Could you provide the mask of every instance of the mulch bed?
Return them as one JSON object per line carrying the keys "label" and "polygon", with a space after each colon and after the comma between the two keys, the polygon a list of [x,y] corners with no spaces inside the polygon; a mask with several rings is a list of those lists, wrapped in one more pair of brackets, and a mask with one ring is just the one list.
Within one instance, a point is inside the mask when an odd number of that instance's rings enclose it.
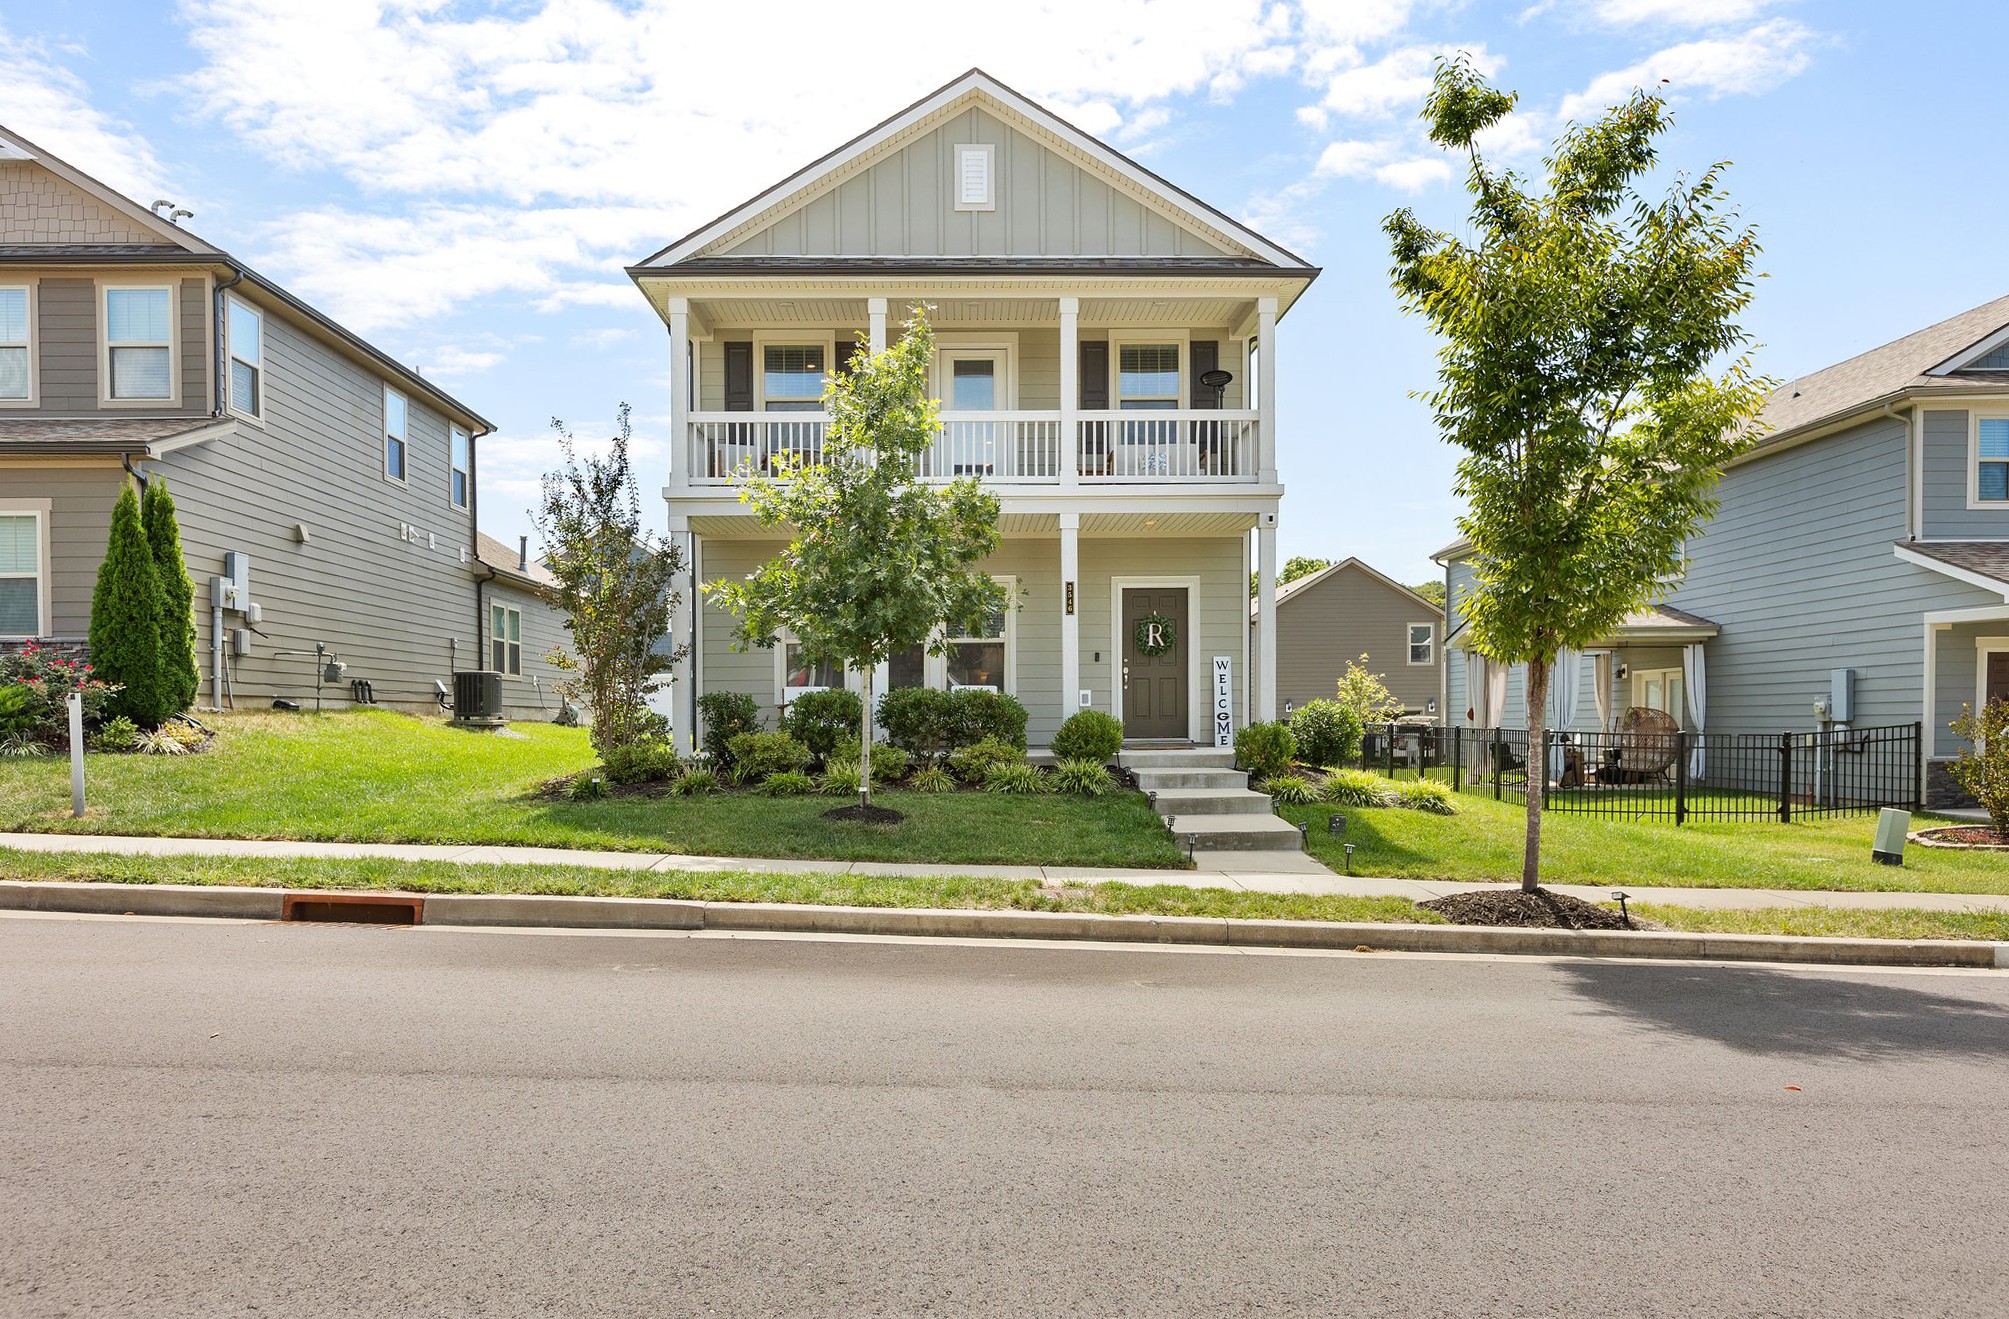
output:
{"label": "mulch bed", "polygon": [[1917,841],[1929,845],[2009,850],[2009,838],[1995,833],[1990,827],[1983,825],[1942,827],[1919,831],[1913,836]]}
{"label": "mulch bed", "polygon": [[1633,929],[1618,912],[1566,895],[1539,890],[1532,893],[1513,889],[1480,891],[1426,901],[1418,904],[1459,925],[1534,928],[1590,929]]}
{"label": "mulch bed", "polygon": [[886,825],[902,823],[905,818],[904,813],[884,807],[854,804],[824,812],[824,818],[842,821]]}

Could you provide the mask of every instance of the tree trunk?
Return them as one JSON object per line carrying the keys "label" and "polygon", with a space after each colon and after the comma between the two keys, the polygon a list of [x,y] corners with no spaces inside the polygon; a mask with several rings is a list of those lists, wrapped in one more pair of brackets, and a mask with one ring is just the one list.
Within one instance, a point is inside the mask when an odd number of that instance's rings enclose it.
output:
{"label": "tree trunk", "polygon": [[861,740],[859,766],[860,778],[860,806],[869,808],[871,780],[870,770],[871,756],[870,750],[874,733],[874,681],[876,671],[874,667],[866,667],[863,673],[863,708],[861,726]]}
{"label": "tree trunk", "polygon": [[1545,743],[1547,683],[1551,664],[1547,659],[1531,659],[1526,666],[1526,721],[1528,742],[1524,758],[1526,763],[1526,820],[1522,888],[1527,893],[1539,889],[1541,818],[1546,785],[1547,763]]}

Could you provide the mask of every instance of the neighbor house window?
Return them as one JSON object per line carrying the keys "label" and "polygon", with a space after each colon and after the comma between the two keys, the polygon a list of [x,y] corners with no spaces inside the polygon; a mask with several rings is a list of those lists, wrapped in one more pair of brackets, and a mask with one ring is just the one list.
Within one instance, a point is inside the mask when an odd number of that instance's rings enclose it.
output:
{"label": "neighbor house window", "polygon": [[509,675],[520,676],[522,672],[521,643],[521,612],[517,609],[494,603],[491,607],[491,669]]}
{"label": "neighbor house window", "polygon": [[1408,663],[1412,665],[1428,665],[1434,663],[1435,624],[1428,622],[1407,624]]}
{"label": "neighbor house window", "polygon": [[[1003,692],[1010,689],[1008,665],[1011,642],[1012,611],[1008,607],[992,614],[977,632],[949,637],[945,660],[947,687],[951,690],[968,687]],[[1008,594],[1013,588],[1006,578]]]}
{"label": "neighbor house window", "polygon": [[26,401],[32,397],[31,384],[29,290],[26,286],[0,288],[0,400]]}
{"label": "neighbor house window", "polygon": [[841,667],[834,661],[812,659],[804,645],[791,637],[784,635],[777,647],[781,664],[780,700],[784,706],[805,693],[842,687]]}
{"label": "neighbor house window", "polygon": [[1977,419],[1976,474],[1976,496],[1979,501],[1998,502],[2009,501],[2009,417],[1982,417]]}
{"label": "neighbor house window", "polygon": [[469,504],[470,476],[470,435],[460,427],[453,427],[450,433],[451,458],[450,501],[454,507],[465,509]]}
{"label": "neighbor house window", "polygon": [[41,529],[39,516],[32,513],[0,513],[0,637],[33,637],[41,632]]}
{"label": "neighbor house window", "polygon": [[1676,669],[1638,671],[1635,681],[1635,704],[1667,713],[1679,725],[1683,722],[1684,684],[1683,670]]}
{"label": "neighbor house window", "polygon": [[763,363],[763,395],[766,411],[819,411],[822,406],[828,350],[824,345],[777,345],[764,346]]}
{"label": "neighbor house window", "polygon": [[390,479],[402,482],[406,479],[406,463],[408,440],[408,408],[406,399],[396,392],[387,388],[384,395],[384,472]]}
{"label": "neighbor house window", "polygon": [[171,290],[165,287],[105,289],[105,342],[108,362],[109,398],[116,400],[170,400],[174,397],[172,361]]}
{"label": "neighbor house window", "polygon": [[262,417],[262,314],[233,297],[227,300],[227,337],[229,352],[229,401],[231,409],[246,417],[257,418]]}

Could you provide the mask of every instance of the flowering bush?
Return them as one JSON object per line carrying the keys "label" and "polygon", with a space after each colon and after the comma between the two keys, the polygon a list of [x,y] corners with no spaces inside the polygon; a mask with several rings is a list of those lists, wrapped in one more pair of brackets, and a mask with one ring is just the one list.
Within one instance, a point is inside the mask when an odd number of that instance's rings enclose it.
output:
{"label": "flowering bush", "polygon": [[19,688],[28,692],[32,698],[25,710],[33,725],[32,737],[52,745],[61,745],[67,742],[67,699],[73,690],[81,693],[85,724],[94,728],[105,718],[108,704],[121,688],[94,678],[91,664],[58,657],[31,641],[18,650],[0,656],[0,687]]}

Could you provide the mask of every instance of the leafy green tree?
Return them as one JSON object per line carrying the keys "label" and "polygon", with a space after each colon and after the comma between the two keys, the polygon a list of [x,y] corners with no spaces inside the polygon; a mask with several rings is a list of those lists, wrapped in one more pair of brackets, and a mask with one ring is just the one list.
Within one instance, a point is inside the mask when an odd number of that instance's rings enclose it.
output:
{"label": "leafy green tree", "polygon": [[[1484,160],[1476,140],[1510,114],[1516,101],[1461,60],[1439,64],[1423,115],[1438,146],[1466,153],[1472,206],[1465,237],[1431,229],[1405,208],[1383,222],[1394,252],[1393,283],[1406,310],[1422,315],[1441,339],[1438,385],[1426,395],[1442,438],[1461,450],[1455,489],[1468,503],[1458,527],[1469,538],[1477,588],[1460,605],[1472,644],[1496,662],[1526,664],[1529,745],[1539,747],[1545,731],[1547,679],[1556,653],[1600,641],[1630,612],[1662,595],[1686,540],[1712,511],[1720,468],[1748,444],[1768,386],[1749,368],[1749,337],[1737,320],[1751,301],[1758,244],[1724,200],[1721,164],[1676,179],[1657,201],[1641,192],[1670,121],[1664,99],[1641,90],[1591,124],[1568,126],[1548,154],[1543,188]],[[1538,887],[1543,774],[1529,774],[1522,887]]]}
{"label": "leafy green tree", "polygon": [[144,728],[156,728],[179,710],[172,683],[163,666],[161,636],[162,594],[142,519],[140,498],[129,483],[114,506],[105,558],[101,564],[93,596],[89,641],[94,677],[123,687],[106,708],[111,716],[123,715]]}
{"label": "leafy green tree", "polygon": [[[1301,556],[1289,557],[1278,572],[1277,583],[1279,587],[1332,566],[1333,560]],[[1259,574],[1252,572],[1250,579],[1250,597],[1254,599],[1258,592]]]}
{"label": "leafy green tree", "polygon": [[141,500],[142,518],[160,590],[160,629],[163,681],[168,685],[178,713],[194,705],[200,685],[193,606],[194,588],[182,551],[175,505],[164,478],[155,476],[148,482]]}
{"label": "leafy green tree", "polygon": [[1446,584],[1441,578],[1432,580],[1410,586],[1410,590],[1442,609],[1446,602]]}
{"label": "leafy green tree", "polygon": [[647,701],[689,647],[659,648],[682,596],[671,587],[684,562],[680,548],[641,526],[639,491],[630,467],[630,408],[624,403],[618,411],[618,425],[605,457],[579,453],[572,434],[559,419],[552,420],[566,466],[543,476],[536,524],[546,548],[545,563],[558,582],[547,597],[566,614],[573,650],[551,655],[553,664],[575,675],[561,685],[561,694],[591,709],[590,741],[603,760],[661,728]]}
{"label": "leafy green tree", "polygon": [[733,644],[740,649],[772,646],[783,629],[790,630],[812,659],[842,663],[866,677],[859,806],[869,809],[874,669],[894,653],[920,644],[945,654],[946,637],[973,632],[1010,604],[1005,587],[975,566],[1000,546],[999,502],[970,477],[936,488],[920,481],[920,461],[937,436],[939,406],[927,387],[935,343],[924,313],[917,312],[896,345],[858,358],[851,373],[833,375],[824,396],[829,416],[820,466],[778,459],[775,472],[744,477],[740,495],[764,527],[788,530],[786,548],[743,581],[707,584],[706,592],[737,619]]}
{"label": "leafy green tree", "polygon": [[1374,673],[1364,666],[1369,656],[1365,652],[1356,660],[1350,660],[1336,684],[1335,701],[1353,715],[1363,729],[1379,723],[1386,723],[1398,718],[1403,708],[1403,703],[1387,686],[1383,675]]}

